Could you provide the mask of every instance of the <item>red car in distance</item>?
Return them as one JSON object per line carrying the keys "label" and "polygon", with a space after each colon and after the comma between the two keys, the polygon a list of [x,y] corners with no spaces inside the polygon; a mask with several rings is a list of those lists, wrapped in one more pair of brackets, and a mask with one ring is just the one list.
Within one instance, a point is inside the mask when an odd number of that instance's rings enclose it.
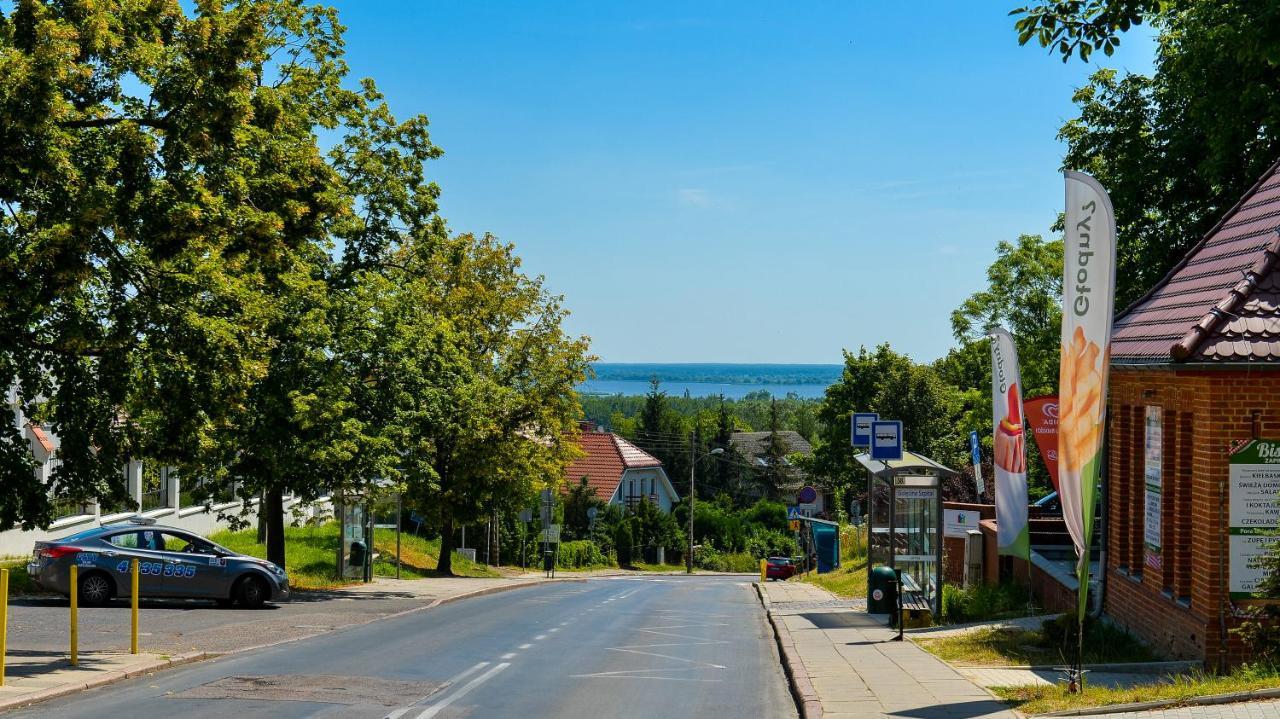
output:
{"label": "red car in distance", "polygon": [[766,574],[766,579],[786,580],[796,574],[796,568],[791,559],[784,557],[771,557],[767,559]]}

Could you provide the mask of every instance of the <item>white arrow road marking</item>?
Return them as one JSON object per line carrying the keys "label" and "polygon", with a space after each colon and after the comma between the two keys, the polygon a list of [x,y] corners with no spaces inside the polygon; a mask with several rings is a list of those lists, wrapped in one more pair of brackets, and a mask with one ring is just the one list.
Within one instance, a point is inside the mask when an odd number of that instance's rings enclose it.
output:
{"label": "white arrow road marking", "polygon": [[421,713],[417,715],[415,719],[430,719],[437,715],[455,701],[463,697],[483,683],[510,666],[509,663],[504,662],[494,666],[483,674],[473,679],[452,693],[444,697],[439,701],[429,706]]}

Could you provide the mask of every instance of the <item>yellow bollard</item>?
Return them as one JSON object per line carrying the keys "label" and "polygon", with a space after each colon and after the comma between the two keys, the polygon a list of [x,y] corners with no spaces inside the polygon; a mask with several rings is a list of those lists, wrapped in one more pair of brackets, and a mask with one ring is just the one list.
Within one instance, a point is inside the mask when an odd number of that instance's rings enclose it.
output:
{"label": "yellow bollard", "polygon": [[131,654],[139,654],[138,640],[139,632],[139,560],[135,558],[131,562]]}
{"label": "yellow bollard", "polygon": [[0,686],[4,686],[5,658],[7,651],[7,607],[9,580],[9,569],[0,569]]}
{"label": "yellow bollard", "polygon": [[70,569],[69,589],[70,609],[70,663],[73,667],[78,665],[78,567],[73,563]]}
{"label": "yellow bollard", "polygon": [[766,581],[767,569],[767,560],[762,558],[760,561],[760,578],[761,582]]}

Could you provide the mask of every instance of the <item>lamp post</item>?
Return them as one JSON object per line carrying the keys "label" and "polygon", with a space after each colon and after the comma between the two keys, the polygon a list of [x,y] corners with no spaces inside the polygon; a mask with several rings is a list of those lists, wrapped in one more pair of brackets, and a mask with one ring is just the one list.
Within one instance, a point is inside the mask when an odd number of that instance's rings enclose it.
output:
{"label": "lamp post", "polygon": [[[696,464],[699,458],[696,452],[696,445],[695,438],[691,435],[690,459],[690,478],[688,544],[688,550],[686,558],[686,574],[692,574],[693,564],[694,536],[694,513],[696,501],[696,488],[695,484]],[[724,449],[717,447],[701,457],[724,454]]]}

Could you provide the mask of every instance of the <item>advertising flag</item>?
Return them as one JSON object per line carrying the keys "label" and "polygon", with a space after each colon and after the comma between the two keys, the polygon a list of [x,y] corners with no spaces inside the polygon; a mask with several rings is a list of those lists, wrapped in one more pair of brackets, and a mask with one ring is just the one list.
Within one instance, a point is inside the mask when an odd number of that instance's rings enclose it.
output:
{"label": "advertising flag", "polygon": [[1056,394],[1023,399],[1026,416],[1026,423],[1031,430],[1055,491],[1060,491],[1058,473],[1058,423],[1059,403]]}
{"label": "advertising flag", "polygon": [[1115,283],[1115,219],[1109,196],[1097,181],[1084,173],[1065,172],[1066,197],[1063,299],[1059,393],[1058,461],[1060,494],[1064,518],[1078,555],[1077,573],[1079,582],[1078,615],[1082,621],[1086,610],[1089,573],[1089,549],[1091,545],[1104,430]]}
{"label": "advertising flag", "polygon": [[1017,353],[1012,336],[1002,328],[995,328],[991,333],[994,470],[998,554],[1030,559],[1026,454],[1022,401]]}

